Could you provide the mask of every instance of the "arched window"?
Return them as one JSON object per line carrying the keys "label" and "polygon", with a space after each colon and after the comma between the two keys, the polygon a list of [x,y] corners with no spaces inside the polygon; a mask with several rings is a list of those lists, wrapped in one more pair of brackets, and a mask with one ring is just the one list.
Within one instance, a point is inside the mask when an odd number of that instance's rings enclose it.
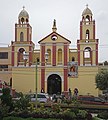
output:
{"label": "arched window", "polygon": [[72,61],[75,61],[75,59],[76,58],[72,57]]}
{"label": "arched window", "polygon": [[39,66],[40,63],[40,59],[38,58],[36,58],[36,61]]}
{"label": "arched window", "polygon": [[26,23],[30,22],[28,21],[30,20],[26,19]]}
{"label": "arched window", "polygon": [[86,33],[86,39],[89,39],[89,30],[87,28]]}
{"label": "arched window", "polygon": [[48,49],[47,48],[48,58],[47,64],[49,64],[50,66],[51,62],[51,51],[52,50]]}
{"label": "arched window", "polygon": [[84,21],[84,15],[82,18],[82,21]]}
{"label": "arched window", "polygon": [[58,65],[61,65],[62,63],[62,49],[58,49]]}
{"label": "arched window", "polygon": [[23,52],[26,51],[22,48],[20,48],[18,54],[19,54],[18,57],[19,61],[23,61]]}
{"label": "arched window", "polygon": [[20,40],[21,42],[24,41],[24,33],[22,31],[20,34]]}
{"label": "arched window", "polygon": [[24,22],[24,18],[22,16],[21,21],[23,25]]}
{"label": "arched window", "polygon": [[20,63],[24,61],[23,56],[23,52],[25,51],[24,48],[20,48],[17,54],[18,56],[17,57],[18,65],[20,65]]}
{"label": "arched window", "polygon": [[84,61],[83,61],[85,66],[91,66],[92,64],[92,51],[90,47],[86,47],[84,50]]}
{"label": "arched window", "polygon": [[10,87],[12,87],[12,78],[10,78]]}

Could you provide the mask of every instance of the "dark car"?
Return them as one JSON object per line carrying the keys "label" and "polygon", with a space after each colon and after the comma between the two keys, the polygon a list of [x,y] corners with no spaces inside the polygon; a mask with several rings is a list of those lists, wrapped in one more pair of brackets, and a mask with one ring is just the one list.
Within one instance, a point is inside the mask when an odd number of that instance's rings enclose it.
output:
{"label": "dark car", "polygon": [[81,103],[85,104],[89,104],[102,105],[108,105],[108,102],[104,102],[106,101],[102,99],[102,98],[89,95],[82,95],[78,96],[78,101]]}

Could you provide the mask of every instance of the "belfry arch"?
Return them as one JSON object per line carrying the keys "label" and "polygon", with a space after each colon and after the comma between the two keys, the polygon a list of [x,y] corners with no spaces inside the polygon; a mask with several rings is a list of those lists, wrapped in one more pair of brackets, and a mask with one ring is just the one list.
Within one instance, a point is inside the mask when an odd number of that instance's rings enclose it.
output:
{"label": "belfry arch", "polygon": [[24,61],[23,60],[23,52],[26,50],[24,48],[20,48],[18,51],[17,55],[18,63],[19,66],[20,62]]}
{"label": "belfry arch", "polygon": [[84,65],[92,65],[92,51],[90,47],[87,47],[85,48],[83,54],[84,52]]}

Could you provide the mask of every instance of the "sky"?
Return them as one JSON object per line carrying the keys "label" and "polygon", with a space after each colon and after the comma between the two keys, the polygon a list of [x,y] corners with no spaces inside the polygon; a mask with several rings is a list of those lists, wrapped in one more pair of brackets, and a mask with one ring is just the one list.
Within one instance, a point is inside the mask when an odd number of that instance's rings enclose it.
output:
{"label": "sky", "polygon": [[71,41],[71,43],[70,47],[72,48],[76,48],[77,39],[79,39],[80,35],[79,36],[80,30],[80,22],[82,18],[82,13],[88,3],[89,10],[90,8],[93,14],[93,19],[95,20],[96,24],[96,39],[99,39],[99,62],[101,62],[108,61],[108,53],[107,55],[108,47],[108,28],[107,30],[108,22],[108,0],[0,0],[0,47],[10,45],[11,41],[15,41],[15,23],[18,23],[18,16],[21,11],[23,8],[23,6],[25,6],[25,10],[28,12],[29,16],[29,22],[32,27],[32,32],[33,30],[32,36],[32,40],[38,47],[38,41],[40,40],[52,32],[53,20],[56,19],[57,32],[63,36]]}

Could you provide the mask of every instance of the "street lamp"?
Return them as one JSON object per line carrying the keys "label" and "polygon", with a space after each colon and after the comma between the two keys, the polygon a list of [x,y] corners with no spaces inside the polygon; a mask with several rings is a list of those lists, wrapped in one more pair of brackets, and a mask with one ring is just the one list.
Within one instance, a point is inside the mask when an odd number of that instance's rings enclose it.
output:
{"label": "street lamp", "polygon": [[24,65],[25,66],[26,66],[29,55],[30,54],[24,51],[23,53]]}
{"label": "street lamp", "polygon": [[[40,62],[36,61],[36,74],[35,78],[36,82],[36,89],[35,87],[36,97],[35,106],[37,109],[37,84],[38,86],[37,81],[38,81],[37,77],[37,73],[38,69],[37,71],[38,67],[38,63],[39,64],[43,62]],[[24,59],[28,59],[29,56],[28,53],[24,52],[23,57]],[[45,56],[45,62],[44,63],[46,63],[48,59],[48,53],[46,51],[44,58]]]}
{"label": "street lamp", "polygon": [[[36,61],[36,99],[35,106],[37,109],[37,72],[38,64],[43,62],[40,62]],[[46,51],[44,58],[45,56],[45,64],[47,62],[48,58],[48,53]]]}

